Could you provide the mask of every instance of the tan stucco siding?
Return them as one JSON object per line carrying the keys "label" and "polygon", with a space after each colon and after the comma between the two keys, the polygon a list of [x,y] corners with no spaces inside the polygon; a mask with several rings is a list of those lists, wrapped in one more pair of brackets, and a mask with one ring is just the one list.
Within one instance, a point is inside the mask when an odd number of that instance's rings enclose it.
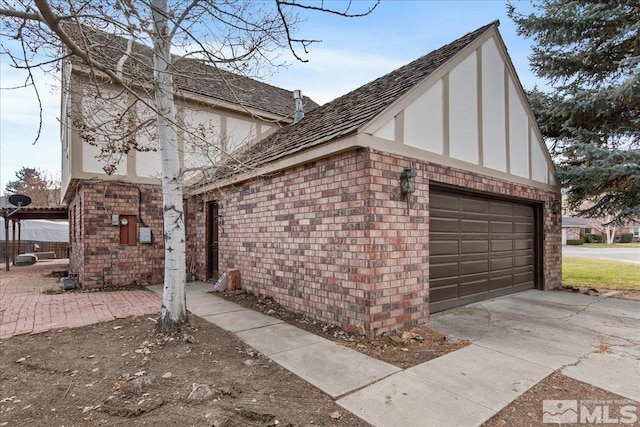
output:
{"label": "tan stucco siding", "polygon": [[[142,184],[159,184],[161,164],[153,111],[142,102],[136,102],[136,97],[107,83],[99,89],[102,99],[96,99],[97,88],[84,76],[73,72],[68,83],[69,91],[63,92],[62,109],[63,123],[70,123],[68,131],[62,130],[63,143],[62,149],[64,197],[68,199],[72,196],[67,191],[73,191],[69,184],[74,180],[96,179],[119,180]],[[187,170],[207,167],[220,159],[221,153],[230,152],[248,142],[271,133],[279,127],[278,122],[268,118],[264,120],[248,111],[244,114],[219,107],[215,100],[192,99],[185,97],[176,97],[176,118],[181,162]],[[131,150],[127,153],[117,152],[118,144],[114,145],[116,152],[107,159],[100,159],[102,150],[109,136],[124,137],[133,125],[138,129],[134,139],[140,150]],[[121,120],[118,114],[127,109],[135,114],[135,124]],[[106,174],[103,167],[110,162],[116,166],[110,175]],[[79,127],[79,116],[84,122],[84,134]],[[148,122],[144,128],[138,124]],[[65,94],[71,101],[65,102]],[[68,149],[65,143],[65,137],[68,142]]]}
{"label": "tan stucco siding", "polygon": [[[478,140],[478,116],[477,65],[476,52],[471,52],[465,59],[452,70],[449,75],[449,92],[443,95],[449,97],[449,155],[454,158],[475,164],[479,164]],[[405,122],[406,127],[414,126],[413,122]]]}
{"label": "tan stucco siding", "polygon": [[493,37],[482,45],[482,114],[483,120],[482,127],[483,139],[483,166],[500,171],[507,172],[506,127],[505,82],[506,70]]}
{"label": "tan stucco siding", "polygon": [[[361,132],[373,136],[377,139],[385,139],[408,149],[407,153],[419,153],[417,158],[430,159],[435,155],[442,160],[442,164],[458,167],[463,163],[476,172],[503,179],[507,175],[519,182],[546,187],[557,186],[552,161],[527,102],[525,95],[498,34],[490,32],[462,51],[367,125],[362,127]],[[397,146],[396,151],[403,152],[402,148]]]}

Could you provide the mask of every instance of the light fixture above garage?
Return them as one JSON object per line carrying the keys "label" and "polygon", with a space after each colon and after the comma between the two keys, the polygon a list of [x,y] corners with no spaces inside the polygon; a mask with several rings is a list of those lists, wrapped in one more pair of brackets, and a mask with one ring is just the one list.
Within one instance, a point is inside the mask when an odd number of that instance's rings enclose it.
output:
{"label": "light fixture above garage", "polygon": [[407,202],[407,206],[408,212],[410,209],[410,195],[415,192],[415,182],[416,174],[410,167],[405,167],[400,177],[400,188],[401,192],[405,197]]}
{"label": "light fixture above garage", "polygon": [[401,193],[407,195],[412,194],[415,190],[415,183],[416,173],[409,167],[405,168],[400,177],[400,185]]}

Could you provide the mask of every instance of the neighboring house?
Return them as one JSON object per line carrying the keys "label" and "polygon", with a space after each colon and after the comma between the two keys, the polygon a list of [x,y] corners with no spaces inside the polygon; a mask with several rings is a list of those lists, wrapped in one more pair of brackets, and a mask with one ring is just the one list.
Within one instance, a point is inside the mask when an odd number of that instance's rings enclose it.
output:
{"label": "neighboring house", "polygon": [[[83,288],[137,284],[162,283],[164,269],[162,191],[160,183],[160,158],[152,125],[147,130],[141,124],[147,119],[154,119],[141,102],[106,79],[92,77],[87,67],[72,57],[64,62],[62,76],[62,200],[69,205],[70,240],[70,268]],[[295,110],[292,92],[204,65],[200,62],[182,58],[175,63],[176,111],[182,166],[198,177],[199,170],[210,167],[224,152],[230,153],[239,146],[259,139],[292,122]],[[93,56],[116,69],[119,65],[126,70],[141,74],[143,85],[150,77],[151,51],[145,46],[102,33],[85,31],[87,39],[82,45],[91,46]],[[135,134],[135,146],[143,151],[125,148],[108,139],[111,133],[129,138]],[[318,106],[307,98],[304,101],[306,110]],[[144,99],[144,85],[140,87],[140,97]],[[109,144],[108,150],[103,150],[103,145]]]}
{"label": "neighboring house", "polygon": [[640,221],[634,221],[622,227],[621,234],[629,233],[633,235],[633,240],[637,242],[640,241]]}
{"label": "neighboring house", "polygon": [[[308,113],[302,120],[236,152],[236,160],[223,162],[208,178],[191,184],[187,225],[188,257],[199,280],[215,277],[218,270],[238,269],[243,289],[272,297],[290,309],[302,311],[315,318],[372,335],[426,321],[429,313],[527,289],[549,289],[561,286],[561,243],[560,188],[555,178],[554,167],[506,49],[494,22]],[[400,178],[406,167],[415,173],[415,192],[402,194]]]}
{"label": "neighboring house", "polygon": [[592,225],[586,219],[578,217],[573,217],[570,216],[566,217],[562,217],[562,245],[567,245],[567,240],[577,240],[581,239],[581,235],[588,233],[593,233]]}
{"label": "neighboring house", "polygon": [[[562,240],[562,244],[566,246],[567,240],[578,240],[586,234],[595,234],[601,236],[604,242],[614,243],[623,240],[625,234],[632,234],[631,241],[640,241],[640,221],[632,221],[622,226],[605,225],[610,221],[612,217],[606,218],[587,218],[578,216],[576,212],[566,208],[566,195],[563,195],[563,211],[567,216],[562,217],[562,225],[563,229]],[[593,206],[593,202],[585,201],[581,205],[579,210],[585,210]]]}

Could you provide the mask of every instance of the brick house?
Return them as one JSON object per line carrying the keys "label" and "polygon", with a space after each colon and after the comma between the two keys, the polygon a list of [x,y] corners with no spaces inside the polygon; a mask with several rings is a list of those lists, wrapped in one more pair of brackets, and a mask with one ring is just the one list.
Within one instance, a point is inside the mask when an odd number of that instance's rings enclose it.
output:
{"label": "brick house", "polygon": [[[187,225],[188,259],[193,260],[198,279],[205,280],[225,269],[238,269],[244,289],[273,298],[290,309],[306,312],[315,318],[372,335],[426,321],[429,313],[527,289],[549,289],[561,285],[561,241],[560,190],[554,175],[554,167],[507,52],[494,22],[310,112],[300,121],[238,151],[236,160],[223,162],[211,178],[191,183]],[[415,191],[403,194],[399,180],[407,167],[415,177]]]}
{"label": "brick house", "polygon": [[[111,154],[117,158],[99,161],[110,132],[125,135],[134,128],[141,128],[139,116],[144,116],[143,106],[129,94],[106,79],[91,74],[86,66],[76,58],[70,57],[63,62],[61,118],[62,162],[61,192],[63,203],[68,204],[70,232],[70,271],[76,275],[79,285],[87,289],[101,287],[162,283],[164,271],[162,192],[160,181],[160,156],[152,132],[137,132],[136,143],[141,150],[115,148]],[[264,137],[292,121],[295,110],[293,93],[252,79],[209,67],[195,60],[181,58],[175,62],[175,94],[182,167],[195,169],[192,174],[216,161],[224,150],[227,154],[242,145]],[[151,81],[151,52],[149,48],[112,35],[84,29],[82,45],[91,46],[91,55],[116,70],[119,66],[131,75],[140,77],[140,81],[131,83],[144,99],[145,84]],[[318,105],[304,98],[305,109],[313,108]]]}

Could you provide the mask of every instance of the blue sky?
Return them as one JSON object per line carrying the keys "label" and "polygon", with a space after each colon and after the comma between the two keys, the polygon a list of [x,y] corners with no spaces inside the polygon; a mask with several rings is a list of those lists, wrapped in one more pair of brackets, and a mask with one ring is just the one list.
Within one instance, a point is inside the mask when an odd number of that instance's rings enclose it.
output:
{"label": "blue sky", "polygon": [[[289,68],[275,70],[273,75],[266,77],[267,82],[291,90],[300,89],[318,103],[325,103],[395,69],[496,19],[501,20],[499,28],[524,88],[532,88],[534,84],[545,85],[530,72],[528,58],[532,41],[516,36],[515,26],[506,16],[506,1],[469,1],[385,0],[369,17],[350,19],[318,13],[309,14],[307,21],[300,24],[297,36],[323,40],[320,44],[311,45],[309,54],[303,55],[309,62],[303,64],[291,59]],[[44,108],[44,123],[41,139],[33,145],[38,127],[38,108],[32,90],[3,90],[18,85],[25,80],[25,73],[8,68],[6,57],[1,57],[0,62],[0,125],[0,193],[4,193],[5,183],[15,179],[15,172],[23,166],[41,169],[55,176],[60,174],[60,158],[59,127],[60,97],[55,75],[38,75],[41,84],[40,91]],[[528,1],[515,2],[518,10],[529,11],[532,7]]]}

